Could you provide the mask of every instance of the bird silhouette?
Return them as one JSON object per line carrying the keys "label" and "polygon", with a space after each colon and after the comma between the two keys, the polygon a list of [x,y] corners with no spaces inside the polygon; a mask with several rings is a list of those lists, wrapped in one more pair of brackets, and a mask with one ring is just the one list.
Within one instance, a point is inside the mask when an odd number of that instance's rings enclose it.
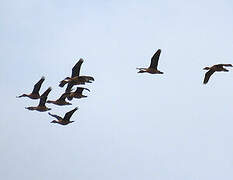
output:
{"label": "bird silhouette", "polygon": [[33,99],[39,99],[40,98],[39,91],[43,82],[44,82],[45,78],[44,75],[34,86],[32,93],[28,94],[23,94],[19,96],[17,96],[17,98],[26,97]]}
{"label": "bird silhouette", "polygon": [[71,93],[63,93],[58,99],[54,101],[55,100],[48,100],[47,103],[51,103],[57,105],[63,106],[64,105],[73,105],[65,100],[70,94]]}
{"label": "bird silhouette", "polygon": [[207,84],[212,74],[216,72],[222,72],[220,71],[226,72],[230,71],[225,68],[224,67],[224,66],[228,67],[232,67],[232,64],[217,64],[210,67],[206,67],[202,69],[204,70],[208,70],[205,74],[205,75],[204,79],[203,84]]}
{"label": "bird silhouette", "polygon": [[151,59],[151,62],[149,67],[147,68],[136,68],[139,70],[138,73],[143,73],[158,74],[163,74],[163,72],[162,72],[157,69],[159,58],[161,53],[161,49],[158,49]]}
{"label": "bird silhouette", "polygon": [[73,114],[78,108],[77,107],[75,108],[74,109],[70,111],[65,114],[64,118],[61,117],[57,115],[49,113],[48,114],[53,117],[57,119],[58,120],[54,120],[50,122],[52,123],[56,123],[62,125],[66,125],[75,121],[70,121],[70,119]]}
{"label": "bird silhouette", "polygon": [[81,87],[77,87],[76,91],[72,92],[70,92],[68,98],[67,96],[68,100],[72,100],[74,98],[80,99],[81,98],[86,98],[87,96],[82,94],[83,90],[86,90],[90,92],[91,91],[87,88]]}
{"label": "bird silhouette", "polygon": [[65,92],[70,92],[72,88],[74,85],[78,85],[88,83],[92,83],[90,82],[94,81],[94,78],[90,76],[80,76],[80,72],[81,66],[84,61],[82,58],[75,64],[76,65],[72,68],[72,72],[71,77],[66,77],[64,80],[60,81],[59,87],[63,87],[68,83],[67,87]]}

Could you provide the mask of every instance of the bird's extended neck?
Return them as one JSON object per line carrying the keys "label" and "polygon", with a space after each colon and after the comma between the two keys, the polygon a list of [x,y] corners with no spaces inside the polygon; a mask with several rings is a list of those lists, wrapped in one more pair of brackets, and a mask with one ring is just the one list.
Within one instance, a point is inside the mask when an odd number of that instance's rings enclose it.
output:
{"label": "bird's extended neck", "polygon": [[19,98],[24,97],[28,97],[30,96],[26,94],[22,94],[22,95],[16,97]]}

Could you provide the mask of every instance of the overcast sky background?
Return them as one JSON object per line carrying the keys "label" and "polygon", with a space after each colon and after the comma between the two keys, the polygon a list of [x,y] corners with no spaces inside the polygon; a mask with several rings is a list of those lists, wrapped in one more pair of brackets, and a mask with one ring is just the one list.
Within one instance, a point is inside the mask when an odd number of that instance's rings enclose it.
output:
{"label": "overcast sky background", "polygon": [[[0,8],[0,58],[1,100],[0,143],[0,178],[6,180],[49,180],[53,179],[60,180],[131,180],[153,179],[160,180],[233,180],[233,130],[232,108],[233,104],[233,69],[228,73],[215,73],[206,86],[202,84],[204,74],[203,67],[219,63],[233,63],[233,2],[229,0],[197,0],[187,1],[183,0],[133,1],[128,0],[108,1],[84,1],[72,0],[68,1],[28,0],[2,0]],[[49,86],[53,88],[47,99],[57,99],[66,89],[58,87],[59,81],[70,75],[72,68],[81,56],[84,60],[80,74],[93,76],[96,82],[84,86],[92,91],[83,93],[89,98],[72,101],[72,106],[60,107],[50,104],[46,105],[52,108],[51,113],[62,116],[75,107],[80,107],[71,117],[75,122],[66,126],[49,123],[54,119],[46,112],[40,113],[24,109],[25,106],[37,105],[39,101],[26,98],[16,99],[17,95],[31,92],[35,83],[44,75],[45,79],[40,92],[43,93]],[[164,75],[137,74],[136,67],[147,67],[150,63],[150,59],[158,48],[162,49],[158,69],[164,72]]]}

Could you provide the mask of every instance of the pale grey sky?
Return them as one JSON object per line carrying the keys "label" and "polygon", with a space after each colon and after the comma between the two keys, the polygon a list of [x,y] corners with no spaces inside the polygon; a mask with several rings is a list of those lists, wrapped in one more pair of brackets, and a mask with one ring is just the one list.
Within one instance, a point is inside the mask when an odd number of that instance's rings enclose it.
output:
{"label": "pale grey sky", "polygon": [[[66,179],[73,180],[146,180],[233,180],[233,134],[232,129],[233,69],[228,73],[215,73],[206,86],[202,84],[204,74],[203,67],[219,63],[233,63],[233,3],[229,0],[194,0],[122,1],[81,1],[9,0],[0,2],[0,46],[2,93],[0,130],[1,152],[0,167],[0,178],[6,180],[49,180],[53,179],[62,180]],[[49,122],[53,120],[47,113],[31,112],[23,108],[26,106],[37,105],[38,101],[25,98],[17,99],[17,95],[30,92],[35,84],[42,76],[46,78],[40,92],[45,91],[49,86],[53,87],[48,99],[56,99],[65,90],[57,86],[60,80],[71,74],[71,69],[81,56],[84,60],[81,70],[81,74],[95,77],[96,82],[86,85],[92,92],[85,92],[87,99],[72,101],[73,106],[59,107],[49,104],[52,113],[63,116],[66,112],[78,106],[79,110],[71,117],[75,122],[67,126],[60,126]],[[164,75],[137,74],[136,67],[145,67],[149,65],[151,57],[158,48],[162,49],[158,68],[163,71]]]}

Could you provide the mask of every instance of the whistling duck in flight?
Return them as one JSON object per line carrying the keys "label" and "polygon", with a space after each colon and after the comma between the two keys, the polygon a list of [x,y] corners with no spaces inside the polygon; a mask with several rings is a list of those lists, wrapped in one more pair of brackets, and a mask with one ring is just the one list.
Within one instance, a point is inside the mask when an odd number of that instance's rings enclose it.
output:
{"label": "whistling duck in flight", "polygon": [[45,106],[45,105],[47,98],[47,97],[51,90],[51,87],[50,87],[41,95],[39,105],[35,107],[25,107],[25,109],[32,110],[36,110],[42,112],[47,111],[52,109]]}
{"label": "whistling duck in flight", "polygon": [[161,52],[161,51],[159,48],[156,53],[155,53],[151,59],[151,63],[149,67],[147,68],[136,68],[139,70],[138,73],[144,73],[146,72],[152,74],[163,74],[163,72],[159,71],[157,68],[159,59]]}
{"label": "whistling duck in flight", "polygon": [[70,121],[70,119],[73,114],[78,108],[77,107],[75,108],[74,109],[70,111],[65,114],[64,118],[61,117],[57,115],[49,113],[48,114],[53,117],[57,119],[58,120],[54,120],[50,122],[52,123],[56,123],[62,125],[66,125],[75,121]]}
{"label": "whistling duck in flight", "polygon": [[67,77],[63,80],[61,81],[59,85],[60,87],[64,87],[64,85],[68,83],[68,85],[66,89],[66,92],[70,92],[73,86],[73,85],[77,85],[81,84],[90,83],[95,80],[94,79],[94,78],[90,76],[79,76],[80,72],[80,69],[82,64],[84,60],[81,58],[75,65],[72,69],[72,73],[71,77]]}
{"label": "whistling duck in flight", "polygon": [[62,106],[63,105],[72,105],[72,104],[64,100],[69,96],[69,93],[63,93],[60,97],[60,98],[54,101],[52,100],[48,100],[47,103],[53,103],[53,104]]}
{"label": "whistling duck in flight", "polygon": [[43,82],[44,82],[45,78],[46,77],[42,77],[34,86],[32,93],[28,94],[23,94],[19,96],[17,96],[17,98],[26,97],[28,97],[32,99],[39,99],[40,98],[39,91]]}
{"label": "whistling duck in flight", "polygon": [[208,70],[205,74],[204,80],[203,83],[206,84],[207,84],[207,81],[208,83],[210,77],[213,73],[217,71],[218,72],[225,71],[223,72],[227,72],[230,70],[225,69],[224,66],[228,67],[232,67],[232,64],[217,64],[210,67],[206,67],[202,69],[204,70]]}
{"label": "whistling duck in flight", "polygon": [[72,92],[69,93],[68,100],[72,100],[74,98],[80,99],[81,98],[86,98],[87,96],[82,94],[82,93],[84,89],[90,92],[91,91],[87,88],[79,87],[77,87],[76,91]]}

